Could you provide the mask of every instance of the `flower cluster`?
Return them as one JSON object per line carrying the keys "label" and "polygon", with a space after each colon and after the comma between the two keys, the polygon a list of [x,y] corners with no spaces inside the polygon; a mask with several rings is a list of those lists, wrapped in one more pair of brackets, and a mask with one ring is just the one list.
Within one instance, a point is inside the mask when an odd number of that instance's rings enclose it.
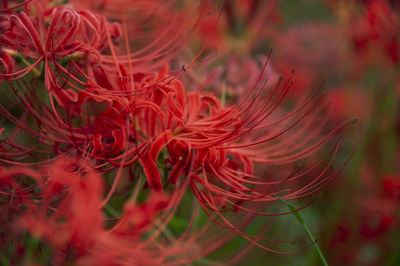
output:
{"label": "flower cluster", "polygon": [[[189,64],[173,69],[182,58],[179,54],[190,46],[189,40],[199,29],[203,32],[213,15],[207,2],[195,7],[199,18],[195,21],[173,4],[160,1],[104,1],[97,7],[97,1],[72,1],[68,4],[57,1],[37,0],[21,3],[5,0],[0,14],[1,86],[4,96],[0,103],[1,124],[0,161],[1,246],[12,263],[25,262],[88,265],[140,265],[183,264],[198,260],[216,250],[238,234],[251,244],[272,252],[283,253],[263,244],[265,227],[256,235],[246,234],[245,229],[257,216],[272,216],[284,214],[265,210],[279,200],[308,198],[328,184],[341,172],[348,160],[338,168],[332,167],[341,142],[337,135],[351,120],[334,125],[330,119],[332,109],[319,88],[310,94],[304,93],[285,104],[292,87],[294,71],[288,77],[268,82],[267,71],[272,51],[244,86],[231,79],[230,83],[246,87],[234,101],[225,102],[223,89],[219,98],[215,92],[202,90],[188,77],[204,56],[202,48]],[[130,6],[126,11],[119,13],[121,5]],[[165,14],[173,15],[167,24]],[[243,252],[230,260],[239,260]],[[204,46],[210,49],[209,42],[206,38]],[[188,24],[178,22],[186,17]],[[185,204],[193,204],[189,212]],[[222,81],[212,86],[224,86]]]}

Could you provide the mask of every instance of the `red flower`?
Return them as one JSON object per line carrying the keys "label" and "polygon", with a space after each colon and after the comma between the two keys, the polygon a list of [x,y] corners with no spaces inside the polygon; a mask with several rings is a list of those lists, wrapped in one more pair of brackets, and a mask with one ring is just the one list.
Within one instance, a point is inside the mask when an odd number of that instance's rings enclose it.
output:
{"label": "red flower", "polygon": [[398,29],[400,21],[398,16],[393,11],[387,0],[371,0],[366,5],[366,11],[363,17],[357,23],[355,29],[357,29],[353,34],[353,40],[358,52],[365,53],[366,48],[371,45],[373,46],[377,46],[383,49],[392,62],[396,63],[399,59],[399,50]]}
{"label": "red flower", "polygon": [[[2,57],[5,72],[1,74],[4,79],[19,81],[10,85],[15,101],[0,106],[0,113],[14,125],[3,142],[0,160],[9,165],[50,165],[39,171],[19,166],[5,170],[2,176],[6,198],[9,208],[5,209],[5,220],[12,220],[16,208],[20,214],[17,225],[54,246],[58,263],[67,262],[71,253],[78,263],[122,263],[130,260],[139,263],[154,264],[173,260],[183,263],[213,251],[237,233],[264,250],[277,252],[260,244],[260,237],[247,235],[243,230],[256,215],[280,215],[280,213],[265,213],[265,207],[280,197],[288,200],[307,197],[330,183],[342,170],[347,161],[338,170],[331,170],[341,140],[334,138],[349,121],[324,129],[328,125],[330,110],[318,89],[310,96],[301,95],[297,104],[288,111],[284,104],[293,84],[291,75],[286,81],[282,78],[271,88],[266,88],[267,79],[265,73],[271,53],[252,85],[238,103],[225,107],[214,94],[185,90],[191,85],[182,82],[179,77],[182,73],[190,70],[194,63],[179,71],[169,71],[170,62],[181,42],[176,42],[177,34],[165,43],[164,35],[134,53],[129,51],[128,28],[125,21],[122,25],[125,47],[119,44],[120,29],[118,25],[107,23],[105,17],[85,10],[77,11],[64,7],[46,9],[43,5],[36,13],[30,13],[28,8],[17,14],[9,13],[2,15],[2,26],[5,32],[0,38],[2,49],[7,55]],[[191,221],[186,231],[176,241],[171,240],[164,246],[165,237],[159,237],[170,222],[189,187],[196,202],[214,222],[230,231],[226,236],[212,235],[204,240],[201,235],[211,223],[192,235],[188,233],[195,227]],[[139,180],[131,199],[126,196],[116,210],[107,208],[115,204],[115,195],[123,191],[132,191],[132,180]],[[41,97],[41,75],[44,75],[44,87],[49,95],[48,100]],[[318,159],[320,149],[331,143],[330,152]],[[136,198],[147,194],[147,186],[152,190],[142,204],[136,204]],[[195,243],[210,245],[204,252],[196,252]],[[103,208],[114,215],[105,225]],[[9,55],[24,61],[13,67]],[[143,172],[147,181],[143,188],[139,177]],[[30,79],[27,74],[35,70],[40,72]],[[309,166],[302,162],[305,158],[311,158]],[[22,176],[30,177],[27,186]],[[21,110],[12,112],[13,105]],[[96,172],[93,168],[103,172],[104,176]],[[67,155],[78,158],[72,161]],[[161,34],[168,34],[173,27]],[[137,176],[132,173],[139,168]],[[28,136],[25,141],[19,136]],[[27,65],[21,70],[21,63]]]}
{"label": "red flower", "polygon": [[391,198],[396,200],[396,199],[400,201],[400,180],[399,176],[386,176],[382,181],[384,190],[385,192],[387,197]]}

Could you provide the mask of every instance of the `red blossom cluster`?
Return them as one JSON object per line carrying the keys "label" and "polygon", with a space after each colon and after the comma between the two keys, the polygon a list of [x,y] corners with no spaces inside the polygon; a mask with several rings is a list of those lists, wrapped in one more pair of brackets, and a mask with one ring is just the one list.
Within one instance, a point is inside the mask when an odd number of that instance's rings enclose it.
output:
{"label": "red blossom cluster", "polygon": [[[334,109],[325,101],[320,87],[310,95],[302,94],[286,108],[285,102],[293,85],[292,76],[269,82],[266,73],[271,53],[247,82],[230,79],[231,86],[246,86],[241,96],[227,104],[212,91],[204,91],[190,77],[193,65],[201,61],[203,48],[188,65],[175,69],[179,52],[184,50],[189,38],[198,31],[207,34],[210,24],[218,23],[218,13],[208,14],[210,7],[207,1],[189,9],[197,9],[198,19],[189,18],[174,4],[155,1],[72,1],[68,4],[59,1],[35,0],[21,4],[17,1],[3,1],[0,17],[1,89],[4,96],[0,102],[1,125],[0,152],[0,211],[1,215],[0,244],[14,264],[24,260],[39,263],[90,265],[143,265],[180,264],[196,261],[217,249],[237,234],[248,240],[250,244],[269,251],[283,253],[265,245],[262,233],[250,235],[243,230],[258,215],[272,216],[284,213],[265,211],[273,202],[309,197],[332,181],[343,169],[344,165],[334,169],[333,163],[340,145],[339,132],[349,121],[332,125],[330,118]],[[173,233],[169,229],[183,214],[178,211],[185,200],[194,203],[192,213],[184,215],[185,230]],[[247,0],[243,21],[261,25],[257,18],[251,19],[255,9]],[[195,220],[203,212],[208,220],[200,225]],[[224,86],[217,74],[212,86]],[[233,7],[228,4],[227,24]],[[210,48],[210,42],[206,37],[204,47]],[[11,251],[6,245],[21,247]],[[239,259],[245,253],[239,253],[232,261]],[[128,6],[124,12],[120,13],[120,6]],[[25,241],[32,241],[28,247],[24,246]],[[179,21],[187,17],[188,24]]]}

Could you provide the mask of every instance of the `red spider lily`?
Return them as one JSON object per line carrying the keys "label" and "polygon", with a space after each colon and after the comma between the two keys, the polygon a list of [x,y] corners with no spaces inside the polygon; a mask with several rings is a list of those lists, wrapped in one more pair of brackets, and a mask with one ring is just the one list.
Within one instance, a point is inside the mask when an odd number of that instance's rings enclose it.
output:
{"label": "red spider lily", "polygon": [[[116,71],[120,80],[129,78],[129,83],[133,85],[132,65],[144,72],[158,68],[173,57],[183,41],[177,39],[182,36],[184,28],[171,27],[162,32],[162,36],[169,36],[169,40],[165,41],[161,38],[157,38],[152,42],[132,53],[130,52],[126,24],[124,24],[124,32],[126,43],[127,55],[121,56],[117,55],[118,38],[121,33],[116,23],[112,24],[106,22],[105,17],[92,13],[86,10],[76,11],[64,7],[44,9],[42,16],[30,17],[23,12],[17,15],[7,14],[2,15],[2,28],[5,32],[0,41],[3,46],[3,52],[8,51],[14,55],[21,55],[35,59],[25,69],[1,75],[5,79],[19,79],[38,67],[44,60],[44,69],[45,85],[50,94],[50,101],[55,97],[60,105],[66,107],[77,102],[77,91],[82,90],[82,87],[101,86],[108,86],[102,81],[107,79],[107,75],[115,75],[115,72],[109,73],[109,71]],[[123,66],[130,71],[124,75],[119,68]],[[50,24],[46,26],[46,17],[51,13]],[[170,38],[170,32],[178,32],[176,38]],[[111,55],[103,54],[106,49]],[[39,30],[34,29],[36,24]],[[115,85],[120,86],[120,81]],[[184,35],[190,36],[190,32]]]}
{"label": "red spider lily", "polygon": [[[399,201],[398,194],[399,188],[397,175],[386,175],[377,179],[369,168],[364,174],[362,181],[363,191],[357,193],[351,196],[350,203],[342,210],[339,221],[335,221],[335,227],[333,234],[330,238],[330,245],[335,250],[334,254],[340,254],[340,256],[332,256],[332,262],[337,263],[343,263],[350,265],[365,263],[371,264],[381,264],[388,252],[392,252],[392,247],[390,244],[390,238],[386,237],[388,232],[395,232],[398,228],[398,219]],[[379,252],[370,257],[366,258],[363,255],[366,249],[373,247],[384,252]]]}
{"label": "red spider lily", "polygon": [[[139,255],[140,246],[135,251],[130,242],[129,248],[121,249],[111,246],[119,240],[127,243],[120,234],[124,232],[129,233],[134,241],[132,233],[138,234],[144,226],[149,224],[156,208],[150,205],[148,210],[145,206],[136,209],[134,220],[130,221],[129,230],[120,226],[118,232],[110,234],[104,226],[104,220],[101,206],[103,189],[104,189],[102,177],[84,163],[65,158],[60,158],[41,171],[32,170],[28,168],[16,167],[3,170],[0,174],[2,193],[3,198],[10,198],[6,201],[9,209],[2,207],[2,215],[4,223],[16,231],[26,230],[36,237],[49,243],[54,251],[56,264],[66,263],[73,252],[77,262],[91,260],[102,253],[94,253],[97,249],[110,248],[110,250],[101,256],[105,261],[100,265],[108,265],[117,262],[120,255]],[[136,260],[141,261],[152,260],[144,253]],[[152,199],[156,204],[165,200],[156,197]],[[126,224],[129,220],[121,218],[122,224]],[[33,184],[28,180],[27,176],[33,179]],[[130,217],[129,211],[124,216]]]}
{"label": "red spider lily", "polygon": [[[90,13],[86,11],[75,11],[64,8],[53,8],[50,23],[48,27],[44,26],[45,21],[31,18],[24,12],[16,14],[3,15],[2,19],[9,23],[3,23],[5,32],[0,39],[0,43],[6,48],[25,57],[29,57],[35,60],[31,65],[21,70],[1,75],[6,79],[16,80],[25,76],[42,62],[44,62],[44,72],[45,86],[50,95],[51,102],[53,102],[53,95],[61,106],[67,106],[76,101],[77,95],[73,90],[62,88],[66,85],[61,86],[57,77],[52,68],[56,69],[58,73],[63,73],[69,77],[73,76],[58,62],[63,58],[67,58],[71,60],[71,57],[85,55],[93,59],[100,56],[99,51],[104,48],[107,42],[105,36],[111,32],[116,32],[112,24],[107,24],[104,18]],[[36,30],[34,24],[36,24],[39,30]]]}
{"label": "red spider lily", "polygon": [[[40,240],[41,249],[46,249],[50,244],[52,256],[52,262],[59,264],[72,263],[78,265],[94,264],[99,265],[143,265],[168,264],[175,265],[191,262],[215,250],[233,236],[229,234],[221,235],[207,223],[198,231],[194,227],[194,219],[197,215],[198,205],[195,210],[187,229],[179,236],[173,239],[164,237],[164,232],[185,192],[186,185],[176,191],[169,197],[161,193],[154,193],[150,195],[145,203],[138,204],[136,201],[141,189],[140,178],[131,199],[124,202],[120,216],[106,220],[102,210],[105,203],[102,199],[104,189],[103,178],[89,166],[87,161],[73,159],[66,157],[60,157],[48,165],[38,170],[22,167],[6,168],[0,171],[0,195],[1,199],[2,229],[12,230],[13,235],[0,243],[3,249],[5,245],[18,243],[20,233],[25,231]],[[15,263],[21,262],[28,251],[21,250],[20,257],[13,258]],[[36,254],[30,261],[41,260],[40,255]],[[244,216],[241,224],[248,223],[248,219]]]}
{"label": "red spider lily", "polygon": [[[130,53],[127,24],[123,21],[122,28],[126,47],[119,47],[120,26],[107,23],[105,17],[84,10],[76,11],[62,6],[43,13],[43,17],[28,16],[29,12],[1,15],[5,33],[0,39],[5,54],[3,79],[19,81],[10,85],[14,99],[0,107],[0,113],[14,126],[1,143],[0,160],[7,164],[22,165],[52,164],[45,175],[26,168],[14,168],[32,177],[42,190],[40,202],[45,202],[41,208],[29,201],[30,197],[19,197],[17,206],[28,207],[28,211],[18,225],[53,244],[59,252],[73,246],[82,264],[112,261],[124,257],[133,260],[142,249],[145,255],[136,259],[143,263],[155,263],[151,255],[165,248],[153,244],[171,220],[189,186],[199,205],[212,221],[231,232],[224,237],[214,236],[203,240],[200,233],[192,235],[185,233],[176,241],[171,241],[171,246],[157,262],[168,261],[173,257],[175,262],[190,261],[217,248],[237,233],[255,245],[269,251],[277,252],[259,243],[265,239],[242,232],[256,214],[270,216],[283,213],[266,213],[264,207],[277,200],[277,196],[288,200],[307,197],[327,185],[340,173],[344,166],[335,171],[330,170],[341,143],[335,137],[344,126],[352,121],[346,121],[326,131],[331,110],[323,100],[319,88],[310,97],[302,96],[290,112],[283,106],[292,86],[292,75],[288,80],[281,79],[271,88],[266,88],[267,79],[265,73],[271,54],[247,93],[235,105],[225,106],[211,93],[186,91],[187,85],[178,80],[181,73],[191,70],[192,65],[179,71],[169,71],[170,59],[176,54],[169,49],[171,42],[156,49],[165,36],[136,52]],[[125,203],[118,220],[110,230],[105,230],[102,224],[102,208],[106,206],[128,178],[124,171],[130,171],[139,166],[146,176],[147,185],[153,193],[144,205],[136,205],[134,200]],[[102,178],[87,163],[111,176],[113,169],[118,169],[103,200]],[[22,56],[28,66],[21,70],[12,69],[10,56]],[[73,155],[84,160],[70,163],[54,159],[63,154]],[[197,242],[211,244],[204,252],[197,252],[188,245]],[[40,96],[40,76],[44,74],[44,86],[49,94],[49,102]],[[41,65],[45,71],[29,80],[26,75]],[[317,158],[321,149],[331,143],[331,151],[321,158]],[[113,245],[117,247],[108,255],[94,257],[98,252],[102,253]],[[309,168],[300,162],[310,156],[311,162]],[[177,251],[189,251],[181,258],[175,256]],[[65,235],[51,235],[57,230],[65,231]],[[167,200],[161,193],[173,191]],[[7,173],[4,181],[13,183]],[[58,260],[68,260],[61,253]],[[162,220],[153,228],[157,218]],[[49,181],[42,176],[51,175]],[[13,114],[12,108],[20,109]]]}
{"label": "red spider lily", "polygon": [[[128,83],[134,88],[134,73],[126,73],[123,66],[124,58],[119,58],[115,70],[112,66],[116,57],[112,42],[113,36],[119,35],[114,26],[106,23],[104,18],[84,10],[78,12],[65,8],[52,9],[51,21],[49,27],[43,28],[44,21],[36,21],[42,30],[39,32],[34,29],[33,22],[34,18],[30,18],[23,12],[17,15],[8,14],[3,16],[5,33],[1,40],[4,46],[2,60],[5,70],[9,72],[13,64],[9,54],[14,55],[37,58],[34,63],[22,70],[10,73],[3,73],[3,77],[9,79],[20,79],[44,61],[45,86],[50,94],[50,104],[53,114],[46,107],[43,115],[37,112],[44,108],[34,108],[33,106],[42,104],[41,100],[31,90],[32,96],[21,101],[32,107],[28,112],[48,128],[50,132],[60,132],[62,140],[56,141],[55,145],[72,143],[79,146],[88,142],[88,136],[93,142],[92,155],[118,154],[124,146],[127,114],[120,114],[121,108],[127,108],[126,113],[155,104],[143,102],[134,103],[130,107],[128,99],[138,92],[122,92],[125,97],[113,98],[99,95],[107,92],[113,96],[113,91],[128,86],[126,82],[121,82],[123,73],[130,76]],[[80,128],[73,130],[69,120],[75,117],[86,115],[95,126],[94,130],[91,125],[87,124],[88,129]],[[94,112],[103,112],[92,120],[90,114],[83,114],[81,106],[87,103],[94,106]],[[152,60],[156,58],[146,55],[134,60],[134,53],[129,59],[128,67],[131,72],[131,63],[145,70],[140,62],[145,58]],[[57,106],[53,101],[53,95],[56,99],[59,106],[67,108],[67,116],[65,121],[60,118],[64,115],[58,113]],[[109,59],[99,52],[109,43],[113,59]],[[71,62],[71,68],[65,69],[60,61],[67,59]],[[110,133],[103,134],[100,130],[106,126],[113,127]],[[95,110],[101,108],[102,102],[109,106],[104,112]],[[114,138],[114,142],[109,145],[103,142],[108,138]],[[146,49],[138,50],[137,55],[143,54]],[[93,63],[96,59],[102,61],[101,65]],[[47,36],[40,36],[40,32],[46,32]],[[4,109],[7,117],[13,116]],[[115,31],[115,35],[110,34],[110,28]],[[36,136],[42,136],[43,132],[37,132]],[[43,48],[40,39],[45,39]],[[140,84],[142,77],[136,77]],[[85,77],[90,82],[82,82]],[[86,90],[82,90],[82,86],[86,87]],[[24,41],[27,35],[29,40]],[[19,47],[22,43],[24,47]],[[79,60],[75,63],[71,61]],[[117,71],[111,73],[107,71]]]}
{"label": "red spider lily", "polygon": [[353,34],[354,43],[357,49],[357,52],[364,54],[368,51],[368,47],[376,45],[385,51],[385,52],[392,62],[398,62],[399,58],[398,28],[400,21],[397,13],[394,12],[387,0],[375,0],[367,2],[366,6],[366,11],[363,17],[358,22],[356,29]]}

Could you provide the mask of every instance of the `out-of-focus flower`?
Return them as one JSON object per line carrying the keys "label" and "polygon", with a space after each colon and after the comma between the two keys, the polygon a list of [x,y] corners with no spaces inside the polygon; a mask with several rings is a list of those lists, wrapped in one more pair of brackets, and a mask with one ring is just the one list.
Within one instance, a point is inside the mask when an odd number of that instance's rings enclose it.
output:
{"label": "out-of-focus flower", "polygon": [[360,54],[361,59],[365,57],[370,60],[373,59],[382,61],[382,58],[374,58],[377,54],[377,49],[383,50],[389,60],[393,63],[399,62],[399,42],[398,38],[399,34],[399,25],[400,21],[398,15],[390,6],[389,2],[385,0],[373,0],[367,2],[365,12],[358,20],[354,26],[353,36],[354,44],[356,48],[355,52]]}
{"label": "out-of-focus flower", "polygon": [[202,6],[203,10],[207,12],[205,17],[200,22],[200,36],[207,46],[213,51],[217,50],[221,53],[234,53],[243,55],[257,47],[261,39],[271,37],[275,30],[274,26],[280,23],[281,19],[278,9],[279,0],[265,1],[252,0],[238,1],[225,1],[222,6],[218,1],[208,1]]}
{"label": "out-of-focus flower", "polygon": [[318,84],[323,80],[334,81],[340,79],[349,70],[351,61],[349,50],[350,46],[344,41],[345,33],[341,28],[326,23],[321,22],[317,23],[307,23],[300,25],[293,26],[283,33],[276,36],[276,52],[273,57],[272,62],[280,74],[287,73],[291,68],[296,68],[295,87],[296,90],[305,90]]}
{"label": "out-of-focus flower", "polygon": [[[375,187],[376,180],[367,178],[364,186],[367,186],[367,191],[362,196],[354,195],[355,199],[354,206],[347,206],[350,207],[342,212],[351,212],[351,218],[342,216],[330,241],[330,245],[341,254],[333,259],[337,263],[344,263],[348,265],[361,264],[359,263],[377,264],[381,263],[385,255],[384,253],[370,254],[373,256],[365,258],[364,252],[375,247],[377,251],[384,249],[386,253],[390,247],[385,236],[386,233],[398,226],[397,220],[400,201],[398,197],[399,191],[398,176],[388,175],[381,178],[379,187]],[[350,220],[355,219],[356,223]]]}
{"label": "out-of-focus flower", "polygon": [[[243,57],[231,56],[216,59],[216,61],[223,61],[223,64],[216,64],[215,66],[211,63],[205,62],[196,67],[194,67],[185,73],[181,79],[185,86],[191,90],[196,91],[211,91],[221,99],[221,105],[233,104],[238,102],[245,97],[248,92],[256,83],[262,71],[263,65],[267,59],[266,56],[258,56],[254,58],[250,57]],[[259,83],[261,83],[268,89],[273,87],[279,82],[279,76],[275,68],[269,63],[264,71],[265,73]]]}
{"label": "out-of-focus flower", "polygon": [[400,201],[400,179],[398,175],[397,176],[393,176],[389,175],[390,176],[387,176],[382,180],[385,193],[388,198],[392,198],[393,200],[397,200],[396,199]]}
{"label": "out-of-focus flower", "polygon": [[[218,248],[232,238],[233,234],[228,232],[220,233],[208,221],[199,230],[191,221],[180,235],[173,236],[167,227],[173,217],[186,189],[177,189],[171,194],[153,192],[149,194],[145,202],[137,203],[141,188],[140,177],[131,199],[123,201],[119,211],[112,208],[103,196],[110,192],[104,184],[103,177],[83,159],[75,159],[63,156],[38,169],[18,166],[0,169],[0,197],[2,224],[0,232],[1,239],[0,244],[3,249],[8,245],[24,245],[24,236],[28,233],[32,244],[15,251],[8,251],[8,260],[17,263],[28,261],[32,263],[44,263],[50,259],[54,264],[99,265],[164,265],[189,263],[203,257]],[[239,224],[249,223],[248,217],[243,216]],[[198,207],[196,203],[192,219],[198,215]],[[112,218],[106,218],[105,213],[114,213]]]}

